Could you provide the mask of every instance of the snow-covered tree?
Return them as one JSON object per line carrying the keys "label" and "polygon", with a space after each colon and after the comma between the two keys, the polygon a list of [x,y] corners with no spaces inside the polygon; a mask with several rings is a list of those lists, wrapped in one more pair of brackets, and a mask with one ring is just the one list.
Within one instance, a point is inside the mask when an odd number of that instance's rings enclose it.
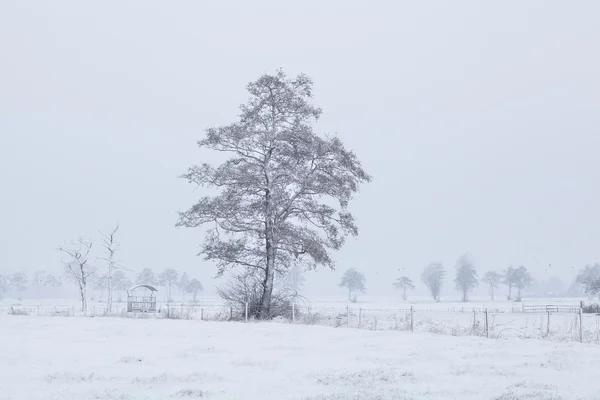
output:
{"label": "snow-covered tree", "polygon": [[446,274],[445,270],[442,263],[432,262],[422,271],[421,278],[422,282],[426,285],[433,297],[435,301],[440,301],[440,294],[441,290]]}
{"label": "snow-covered tree", "polygon": [[0,301],[3,300],[10,287],[10,281],[9,277],[5,272],[1,272],[0,275]]}
{"label": "snow-covered tree", "polygon": [[[126,269],[120,264],[116,258],[116,254],[121,244],[116,239],[116,235],[119,228],[119,224],[116,224],[114,228],[107,233],[100,233],[102,238],[102,246],[104,247],[105,257],[101,257],[106,263],[106,275],[105,273],[107,288],[107,312],[112,312],[113,296],[113,291],[116,285],[115,276],[117,272],[121,272]],[[120,278],[124,277],[124,274],[120,274]],[[119,302],[121,296],[119,292]]]}
{"label": "snow-covered tree", "polygon": [[17,291],[18,295],[18,299],[21,300],[22,298],[22,293],[27,289],[28,279],[26,274],[22,272],[19,272],[12,275],[10,281],[10,285]]}
{"label": "snow-covered tree", "polygon": [[495,289],[497,289],[502,281],[502,275],[497,272],[493,271],[488,271],[481,280],[488,285],[492,301],[493,300],[494,300]]}
{"label": "snow-covered tree", "polygon": [[465,254],[457,259],[456,268],[456,275],[454,280],[456,289],[462,292],[462,301],[464,302],[468,301],[468,293],[478,286],[478,275],[471,259]]}
{"label": "snow-covered tree", "polygon": [[189,291],[189,287],[190,281],[187,272],[184,272],[180,277],[179,282],[178,280],[177,286],[183,297],[183,301],[185,301],[185,294],[190,292]]}
{"label": "snow-covered tree", "polygon": [[142,285],[146,285],[155,286],[159,284],[158,280],[155,275],[153,271],[149,268],[145,268],[137,275],[136,280],[136,284]]}
{"label": "snow-covered tree", "polygon": [[513,277],[513,283],[515,288],[517,288],[517,297],[516,301],[521,301],[522,297],[522,290],[528,287],[533,282],[533,278],[527,269],[523,266],[519,266],[514,272]]}
{"label": "snow-covered tree", "polygon": [[516,269],[511,266],[502,272],[502,283],[508,287],[507,301],[508,300],[512,300],[512,288],[514,287],[515,279],[515,274],[514,276]]}
{"label": "snow-covered tree", "polygon": [[47,272],[42,270],[37,270],[39,271],[35,271],[32,277],[31,284],[33,289],[34,289],[37,299],[39,299],[44,286],[45,287],[46,286]]}
{"label": "snow-covered tree", "polygon": [[586,266],[581,270],[577,276],[576,281],[577,283],[583,290],[588,296],[593,297],[600,294],[600,264],[596,263],[595,264]]}
{"label": "snow-covered tree", "polygon": [[193,303],[196,303],[197,299],[197,293],[203,291],[203,287],[201,283],[198,279],[194,278],[188,283],[187,289],[188,293],[192,293]]}
{"label": "snow-covered tree", "polygon": [[371,179],[353,152],[346,149],[338,137],[320,137],[313,131],[312,124],[321,114],[321,109],[311,104],[312,92],[312,80],[302,74],[291,80],[280,70],[276,75],[264,75],[247,86],[251,99],[241,107],[239,121],[223,127],[207,129],[205,138],[198,143],[200,147],[210,149],[231,156],[228,160],[216,167],[206,164],[192,167],[183,177],[191,183],[216,189],[219,194],[203,197],[187,211],[181,213],[177,226],[196,227],[206,224],[210,226],[201,252],[207,260],[216,262],[219,276],[231,268],[250,268],[263,283],[260,306],[253,310],[258,313],[257,318],[269,318],[274,283],[276,272],[284,272],[295,264],[300,264],[306,271],[321,266],[334,267],[329,251],[341,249],[347,235],[357,236],[358,229],[352,215],[347,210],[349,202],[361,184]]}
{"label": "snow-covered tree", "polygon": [[401,276],[403,277],[397,278],[397,279],[393,284],[394,287],[399,290],[402,290],[402,296],[403,300],[407,300],[407,291],[410,290],[414,290],[415,286],[413,281],[409,278],[405,276]]}
{"label": "snow-covered tree", "polygon": [[356,296],[357,292],[366,292],[365,283],[366,279],[362,273],[353,268],[346,271],[341,280],[338,286],[348,289],[348,300],[356,303]]}
{"label": "snow-covered tree", "polygon": [[[123,270],[115,270],[112,279],[112,283],[113,289],[117,291],[117,301],[120,302],[122,301],[122,293],[130,288],[131,288],[132,284],[131,280],[126,276]],[[108,285],[108,278],[107,283]]]}
{"label": "snow-covered tree", "polygon": [[101,276],[95,275],[94,274],[94,279],[92,280],[93,284],[93,289],[96,290],[100,291],[100,296],[99,301],[101,302],[105,291],[107,291],[108,287],[108,276],[105,274]]}
{"label": "snow-covered tree", "polygon": [[176,270],[172,268],[168,268],[159,275],[158,279],[160,284],[167,289],[167,298],[170,303],[172,296],[172,287],[176,285],[178,278],[178,274]]}
{"label": "snow-covered tree", "polygon": [[60,247],[57,249],[69,257],[67,261],[62,260],[65,267],[65,272],[69,278],[76,282],[79,288],[81,305],[81,309],[83,312],[87,311],[87,287],[89,277],[95,273],[96,271],[95,267],[89,262],[89,257],[93,244],[91,241],[81,238],[80,238],[72,243],[70,247]]}
{"label": "snow-covered tree", "polygon": [[296,264],[289,269],[285,274],[284,278],[285,282],[285,287],[286,287],[295,292],[298,293],[305,282],[305,279],[301,265]]}

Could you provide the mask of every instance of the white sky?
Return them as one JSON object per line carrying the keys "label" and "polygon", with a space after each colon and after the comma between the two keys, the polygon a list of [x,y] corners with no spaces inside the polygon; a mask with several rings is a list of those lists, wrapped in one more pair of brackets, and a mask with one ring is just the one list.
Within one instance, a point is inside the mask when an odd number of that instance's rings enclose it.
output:
{"label": "white sky", "polygon": [[578,267],[599,259],[600,220],[597,155],[600,148],[600,23],[600,1],[411,2],[407,1],[306,1],[294,4],[277,1],[180,1],[30,2],[11,0],[0,3],[0,269],[61,271],[60,256],[54,248],[80,235],[97,238],[99,230],[121,222],[122,261],[132,269],[174,267],[201,279],[208,288],[216,269],[195,256],[203,232],[175,229],[176,211],[187,207],[201,194],[176,176],[192,164],[208,159],[194,146],[205,128],[235,121],[239,104],[246,101],[245,84],[282,66],[289,75],[304,72],[314,78],[316,102],[325,111],[316,131],[337,132],[349,148],[355,149],[375,181],[364,188],[351,206],[361,228],[360,235],[335,256],[339,270],[310,273],[307,290],[338,293],[336,285],[345,268],[354,267],[364,271],[370,291],[391,292],[390,282],[402,273],[418,280],[421,269],[431,261],[443,261],[450,271],[460,253],[471,253],[480,272],[524,263],[538,278],[547,273],[571,278]]}

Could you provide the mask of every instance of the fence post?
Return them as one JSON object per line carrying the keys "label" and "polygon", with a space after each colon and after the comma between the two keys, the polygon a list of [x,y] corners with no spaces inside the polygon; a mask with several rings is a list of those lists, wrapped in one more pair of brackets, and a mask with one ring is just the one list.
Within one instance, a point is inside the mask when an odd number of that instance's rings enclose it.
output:
{"label": "fence post", "polygon": [[234,307],[230,306],[230,321],[233,320],[233,308]]}
{"label": "fence post", "polygon": [[489,332],[488,315],[488,311],[486,307],[485,312],[485,324],[486,336],[489,340]]}
{"label": "fence post", "polygon": [[204,320],[204,310],[205,309],[201,308],[201,320]]}
{"label": "fence post", "polygon": [[183,313],[184,307],[183,302],[181,305],[180,318],[183,318]]}
{"label": "fence post", "polygon": [[547,314],[547,331],[546,335],[549,336],[550,332],[550,311],[548,311]]}
{"label": "fence post", "polygon": [[410,308],[410,322],[411,332],[414,332],[414,310],[412,305]]}
{"label": "fence post", "polygon": [[583,343],[583,334],[582,317],[582,308],[580,308],[579,311],[579,319],[580,337],[580,343]]}
{"label": "fence post", "polygon": [[75,306],[72,306],[72,315],[74,318],[75,314]]}
{"label": "fence post", "polygon": [[359,329],[361,325],[362,315],[362,307],[359,308],[358,321],[358,327]]}
{"label": "fence post", "polygon": [[476,328],[476,311],[477,310],[473,309],[473,313],[474,317],[473,322],[473,330],[477,329]]}
{"label": "fence post", "polygon": [[295,303],[292,303],[292,323],[295,323]]}
{"label": "fence post", "polygon": [[347,326],[349,329],[350,325],[350,309],[348,304],[347,307],[347,311],[346,309],[347,313]]}
{"label": "fence post", "polygon": [[248,322],[248,302],[245,302],[245,321]]}

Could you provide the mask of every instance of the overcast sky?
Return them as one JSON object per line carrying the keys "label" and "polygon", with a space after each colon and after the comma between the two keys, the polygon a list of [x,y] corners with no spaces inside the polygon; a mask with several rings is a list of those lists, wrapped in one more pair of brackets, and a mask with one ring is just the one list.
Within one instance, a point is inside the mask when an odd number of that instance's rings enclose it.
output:
{"label": "overcast sky", "polygon": [[9,0],[0,2],[0,269],[62,271],[57,247],[80,235],[97,239],[99,230],[121,223],[122,262],[131,269],[175,267],[211,285],[216,269],[196,255],[203,231],[175,228],[176,212],[189,206],[203,193],[176,177],[192,164],[211,160],[194,145],[206,128],[233,122],[247,96],[246,83],[281,67],[291,76],[303,71],[315,80],[315,102],[325,111],[315,130],[336,134],[356,152],[375,181],[364,187],[351,205],[360,226],[360,236],[335,255],[338,270],[308,273],[308,292],[338,292],[336,285],[345,268],[354,267],[364,271],[371,294],[391,292],[391,281],[402,274],[418,280],[421,269],[431,261],[442,261],[451,270],[459,254],[469,252],[481,273],[523,263],[540,279],[547,273],[571,279],[577,268],[600,259],[600,51],[600,1],[347,1],[115,1],[91,2],[71,1],[35,2]]}

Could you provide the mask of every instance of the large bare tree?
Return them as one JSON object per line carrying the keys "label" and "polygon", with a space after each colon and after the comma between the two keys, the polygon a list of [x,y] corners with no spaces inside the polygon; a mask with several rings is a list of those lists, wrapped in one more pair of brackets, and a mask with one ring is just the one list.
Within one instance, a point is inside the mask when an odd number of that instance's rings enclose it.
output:
{"label": "large bare tree", "polygon": [[216,261],[219,276],[232,267],[251,268],[262,280],[262,293],[257,318],[271,318],[270,306],[276,272],[283,273],[297,262],[305,269],[313,269],[319,266],[334,267],[329,251],[341,249],[347,235],[358,235],[358,230],[353,217],[347,209],[350,200],[358,190],[360,184],[371,180],[354,153],[346,149],[338,137],[319,137],[310,125],[321,116],[321,109],[311,104],[313,81],[303,74],[289,80],[281,70],[274,75],[264,75],[246,86],[251,98],[241,109],[238,121],[230,125],[207,129],[205,138],[197,143],[201,147],[226,154],[230,157],[219,166],[204,164],[190,168],[183,178],[200,186],[218,189],[216,195],[203,197],[190,209],[180,214],[177,226],[194,227],[207,224],[209,228],[201,252],[207,260]]}
{"label": "large bare tree", "polygon": [[57,249],[66,255],[70,258],[62,261],[65,267],[65,273],[77,283],[80,291],[81,309],[82,313],[87,311],[87,286],[89,277],[96,271],[94,266],[89,261],[89,256],[93,245],[92,241],[81,238],[76,239],[78,240],[72,242],[70,247],[60,247]]}

